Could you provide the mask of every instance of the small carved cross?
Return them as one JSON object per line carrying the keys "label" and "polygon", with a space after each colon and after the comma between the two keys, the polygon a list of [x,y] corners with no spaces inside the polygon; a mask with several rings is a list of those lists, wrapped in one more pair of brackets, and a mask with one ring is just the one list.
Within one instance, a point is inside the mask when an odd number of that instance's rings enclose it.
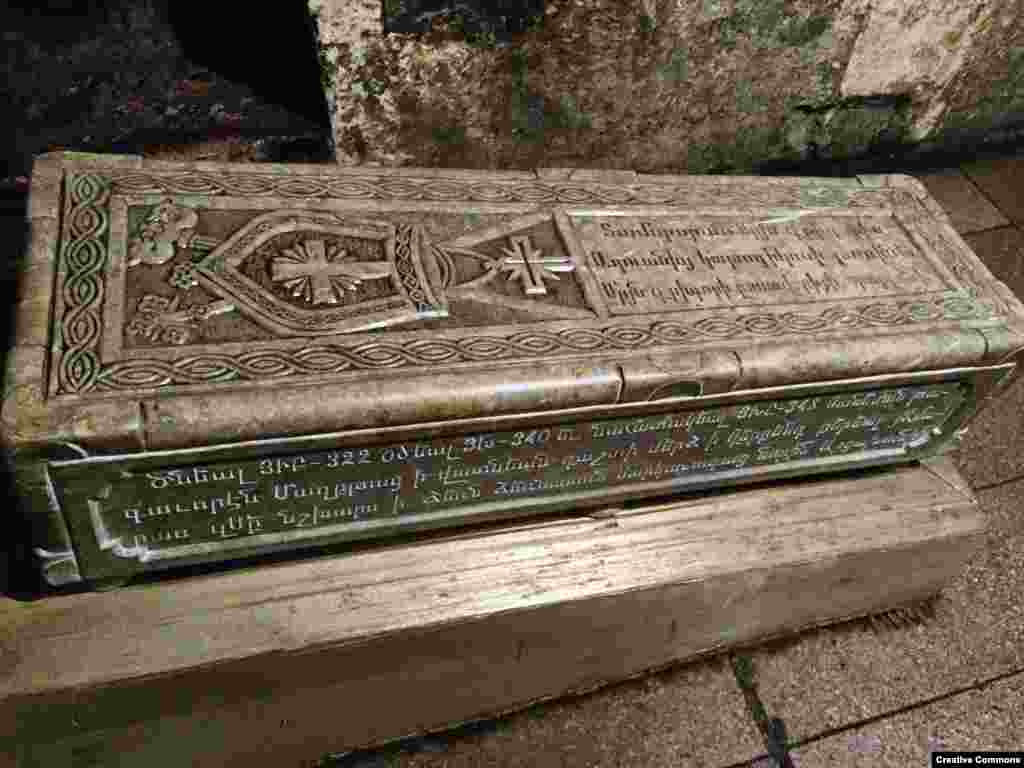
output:
{"label": "small carved cross", "polygon": [[336,304],[340,301],[335,292],[334,283],[340,284],[346,290],[354,291],[363,280],[386,278],[392,274],[392,264],[386,261],[366,262],[344,261],[348,253],[343,250],[336,250],[328,254],[327,244],[322,240],[306,240],[295,248],[286,249],[283,256],[274,259],[272,263],[272,279],[291,289],[294,296],[302,295],[307,301],[316,304]]}
{"label": "small carved cross", "polygon": [[568,256],[544,256],[541,251],[533,249],[529,236],[509,237],[511,247],[502,250],[506,254],[501,263],[501,269],[510,273],[507,280],[519,279],[526,295],[545,295],[547,291],[544,280],[558,280],[557,272],[572,272],[576,266]]}

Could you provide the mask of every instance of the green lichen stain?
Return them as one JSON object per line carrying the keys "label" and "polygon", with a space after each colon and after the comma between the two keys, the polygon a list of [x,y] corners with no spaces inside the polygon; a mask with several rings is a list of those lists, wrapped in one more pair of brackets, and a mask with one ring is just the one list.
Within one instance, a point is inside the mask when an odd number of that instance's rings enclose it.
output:
{"label": "green lichen stain", "polygon": [[329,56],[327,49],[322,48],[319,50],[318,59],[321,85],[325,90],[332,87],[334,81],[335,67]]}
{"label": "green lichen stain", "polygon": [[723,174],[748,172],[764,161],[796,156],[793,148],[788,144],[785,131],[777,125],[749,126],[738,130],[732,141],[722,140],[707,144],[692,144],[688,147],[686,162],[687,171],[691,173],[712,173]]}
{"label": "green lichen stain", "polygon": [[817,115],[796,111],[791,111],[787,114],[783,129],[784,140],[789,150],[802,157],[809,155],[821,141],[821,121]]}
{"label": "green lichen stain", "polygon": [[563,95],[557,107],[552,116],[554,126],[562,129],[571,130],[589,129],[593,125],[590,115],[580,111],[574,98],[568,95]]}
{"label": "green lichen stain", "polygon": [[658,74],[659,78],[675,82],[680,82],[686,80],[689,72],[689,58],[686,49],[674,49],[669,59],[663,66],[658,69]]}
{"label": "green lichen stain", "polygon": [[650,34],[655,30],[656,24],[656,20],[652,17],[644,13],[639,16],[639,26],[641,31],[646,34]]}
{"label": "green lichen stain", "polygon": [[155,204],[144,206],[133,206],[128,209],[127,221],[128,239],[130,240],[136,237],[139,233],[147,217],[148,217],[156,206]]}
{"label": "green lichen stain", "polygon": [[827,103],[833,100],[837,94],[837,90],[835,82],[834,73],[831,63],[827,61],[822,61],[815,65],[814,85],[814,101],[819,104]]}
{"label": "green lichen stain", "polygon": [[864,154],[874,145],[882,141],[901,141],[906,138],[909,126],[909,116],[905,108],[885,107],[852,106],[838,108],[823,121],[824,133],[823,142],[828,148],[828,154],[834,157],[850,157]]}
{"label": "green lichen stain", "polygon": [[702,5],[702,12],[704,16],[713,18],[721,15],[724,11],[724,5],[723,0],[703,0]]}
{"label": "green lichen stain", "polygon": [[824,15],[798,16],[787,13],[785,0],[737,0],[733,14],[723,19],[720,28],[720,43],[727,48],[734,48],[741,34],[747,36],[756,48],[800,47],[811,45],[818,47],[821,38],[831,31],[832,17]]}
{"label": "green lichen stain", "polygon": [[365,85],[366,93],[371,96],[379,96],[383,94],[387,88],[386,84],[374,79],[365,80]]}
{"label": "green lichen stain", "polygon": [[1014,47],[1007,52],[1007,75],[1003,79],[985,83],[984,95],[969,109],[949,113],[939,130],[937,139],[941,140],[944,135],[957,134],[963,132],[982,132],[996,128],[1008,120],[1019,119],[1024,111],[1024,47]]}
{"label": "green lichen stain", "polygon": [[805,19],[794,17],[788,17],[784,23],[777,29],[777,38],[786,45],[797,47],[804,46],[822,37],[831,27],[831,19],[826,16],[812,16]]}
{"label": "green lichen stain", "polygon": [[755,672],[753,662],[748,656],[742,655],[738,655],[733,657],[732,661],[734,674],[738,683],[742,688],[747,689],[752,688],[755,683]]}
{"label": "green lichen stain", "polygon": [[511,52],[510,65],[512,73],[512,87],[510,100],[512,133],[515,140],[527,143],[539,142],[543,138],[545,126],[545,107],[544,98],[530,89],[528,83],[528,58],[524,51],[518,49]]}
{"label": "green lichen stain", "polygon": [[738,111],[748,113],[764,111],[768,105],[768,100],[761,94],[756,91],[752,82],[748,80],[741,80],[736,87],[736,104]]}
{"label": "green lichen stain", "polygon": [[466,140],[466,128],[461,125],[446,125],[444,126],[435,126],[432,131],[433,138],[437,143],[450,146],[458,146],[464,144]]}
{"label": "green lichen stain", "polygon": [[802,188],[800,193],[801,207],[815,208],[830,207],[846,207],[849,203],[849,196],[846,190],[834,187],[824,186],[820,187],[814,187]]}

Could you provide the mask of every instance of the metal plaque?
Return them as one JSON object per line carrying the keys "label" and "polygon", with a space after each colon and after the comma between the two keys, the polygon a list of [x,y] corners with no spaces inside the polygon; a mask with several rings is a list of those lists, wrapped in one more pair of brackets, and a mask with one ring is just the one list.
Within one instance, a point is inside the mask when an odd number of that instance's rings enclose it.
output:
{"label": "metal plaque", "polygon": [[812,395],[731,402],[701,408],[676,400],[673,406],[598,418],[521,419],[515,427],[452,433],[451,425],[400,431],[404,439],[388,439],[389,431],[273,441],[273,445],[217,448],[50,463],[52,494],[67,518],[84,576],[95,579],[189,562],[226,559],[263,551],[387,535],[405,531],[612,502],[757,479],[880,464],[909,459],[929,450],[971,398],[969,381],[955,380],[884,387],[827,389]]}

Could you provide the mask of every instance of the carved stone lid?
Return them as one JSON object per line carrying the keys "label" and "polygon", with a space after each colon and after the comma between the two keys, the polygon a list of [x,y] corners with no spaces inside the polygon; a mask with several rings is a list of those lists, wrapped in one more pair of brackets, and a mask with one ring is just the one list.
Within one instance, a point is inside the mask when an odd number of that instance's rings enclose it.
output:
{"label": "carved stone lid", "polygon": [[905,176],[840,179],[648,176],[619,172],[496,173],[436,170],[170,163],[65,153],[38,159],[30,198],[33,237],[4,412],[7,437],[17,443],[43,433],[96,441],[113,434],[144,446],[169,408],[172,431],[216,422],[217,403],[232,405],[220,428],[245,419],[241,403],[290,402],[265,433],[289,432],[288,408],[337,411],[337,398],[360,401],[363,411],[330,423],[365,426],[438,413],[439,402],[460,402],[446,416],[580,404],[569,390],[606,400],[643,396],[676,381],[694,381],[702,392],[993,362],[1019,349],[1021,306],[972,254],[921,185]]}

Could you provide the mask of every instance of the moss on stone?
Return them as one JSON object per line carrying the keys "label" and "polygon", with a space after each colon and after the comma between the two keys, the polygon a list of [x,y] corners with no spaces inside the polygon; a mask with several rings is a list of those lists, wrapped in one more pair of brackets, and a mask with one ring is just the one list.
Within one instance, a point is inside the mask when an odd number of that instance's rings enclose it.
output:
{"label": "moss on stone", "polygon": [[950,113],[945,119],[937,132],[939,139],[946,135],[965,133],[979,133],[1003,126],[1009,122],[1024,120],[1024,47],[1015,47],[1007,52],[1008,75],[1001,80],[986,83],[984,95],[971,108]]}
{"label": "moss on stone", "polygon": [[740,171],[747,171],[754,168],[757,164],[769,159],[775,159],[787,156],[792,153],[786,142],[786,138],[782,128],[776,125],[749,128],[738,133],[735,146],[726,154],[731,170]]}
{"label": "moss on stone", "polygon": [[755,47],[764,48],[816,46],[819,39],[831,30],[832,20],[830,16],[824,15],[798,16],[787,13],[784,0],[737,0],[732,14],[722,20],[719,31],[720,43],[727,48],[734,48],[740,35],[746,35]]}
{"label": "moss on stone", "polygon": [[387,88],[386,84],[372,78],[364,81],[366,93],[370,96],[379,96],[383,94]]}
{"label": "moss on stone", "polygon": [[805,19],[797,17],[789,17],[776,29],[776,38],[785,45],[796,47],[804,46],[818,39],[831,28],[832,20],[827,16],[812,16]]}
{"label": "moss on stone", "polygon": [[793,110],[787,114],[783,129],[785,143],[789,151],[801,157],[806,157],[812,155],[822,140],[822,129],[820,117],[816,114]]}
{"label": "moss on stone", "polygon": [[768,100],[754,88],[754,83],[749,80],[740,80],[736,86],[736,107],[738,111],[746,113],[754,113],[764,111],[768,105]]}
{"label": "moss on stone", "polygon": [[688,77],[689,71],[689,58],[687,50],[682,48],[677,48],[672,51],[668,61],[657,70],[658,77],[664,80],[668,80],[674,82],[682,82]]}
{"label": "moss on stone", "polygon": [[318,52],[318,60],[321,85],[325,90],[333,87],[336,69],[336,63],[329,54],[328,49],[321,47]]}
{"label": "moss on stone", "polygon": [[552,114],[554,127],[570,130],[590,129],[592,125],[592,120],[589,114],[580,111],[574,98],[569,95],[563,95]]}
{"label": "moss on stone", "polygon": [[852,157],[866,153],[871,147],[881,142],[898,142],[906,139],[909,128],[909,117],[907,109],[893,106],[884,107],[864,106],[837,107],[823,118],[823,145],[827,150],[827,154],[834,157]]}
{"label": "moss on stone", "polygon": [[544,130],[544,100],[542,96],[531,91],[528,85],[528,61],[526,53],[521,49],[514,49],[510,55],[510,64],[512,75],[512,87],[510,101],[512,134],[516,140],[524,142],[536,142],[542,138]]}
{"label": "moss on stone", "polygon": [[776,126],[756,126],[740,130],[732,143],[724,142],[709,144],[692,144],[688,147],[686,163],[687,169],[690,173],[737,173],[748,172],[765,160],[784,158],[795,155],[793,151],[788,145],[784,131]]}
{"label": "moss on stone", "polygon": [[435,142],[447,146],[458,146],[464,144],[466,140],[466,130],[465,126],[459,125],[444,125],[440,126],[435,126],[432,130],[432,135]]}

